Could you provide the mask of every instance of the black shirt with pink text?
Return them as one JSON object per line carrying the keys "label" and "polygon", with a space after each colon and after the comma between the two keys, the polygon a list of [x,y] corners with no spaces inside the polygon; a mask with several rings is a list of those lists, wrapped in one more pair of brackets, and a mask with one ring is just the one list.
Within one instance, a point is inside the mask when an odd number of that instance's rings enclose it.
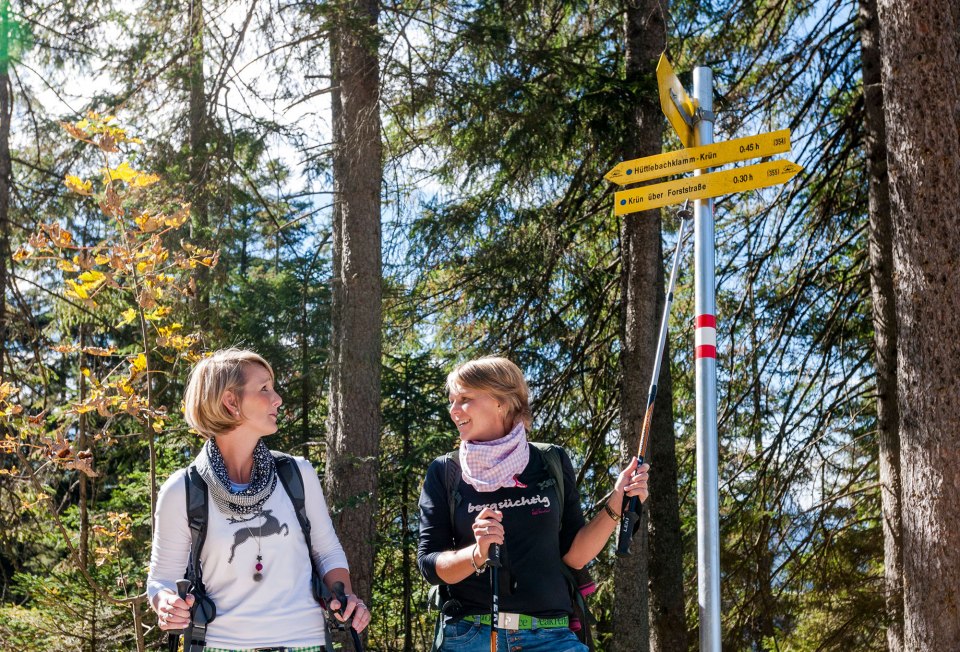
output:
{"label": "black shirt with pink text", "polygon": [[[501,612],[521,613],[538,617],[548,617],[571,613],[572,606],[563,570],[562,557],[569,549],[576,534],[585,524],[571,462],[565,452],[561,451],[565,504],[559,505],[557,489],[539,451],[530,443],[530,461],[518,478],[520,486],[500,489],[492,492],[479,492],[461,479],[458,488],[460,499],[451,525],[448,497],[444,484],[446,455],[433,461],[428,469],[419,501],[420,517],[420,537],[418,551],[418,565],[423,576],[432,584],[443,583],[435,571],[437,557],[444,551],[463,548],[475,542],[471,526],[483,508],[488,506],[502,511],[505,536],[501,556],[503,567],[500,573],[499,603]],[[450,597],[460,602],[463,614],[481,614],[489,612],[491,599],[489,570],[479,575],[472,574],[460,582],[449,586]]]}

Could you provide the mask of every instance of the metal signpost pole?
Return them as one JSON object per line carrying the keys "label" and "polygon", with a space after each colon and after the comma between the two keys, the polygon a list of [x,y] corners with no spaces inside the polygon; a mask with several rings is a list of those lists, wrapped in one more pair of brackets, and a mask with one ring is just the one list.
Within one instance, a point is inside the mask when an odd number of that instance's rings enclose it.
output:
{"label": "metal signpost pole", "polygon": [[[698,572],[700,635],[700,652],[721,652],[721,627],[718,434],[717,415],[715,225],[713,197],[784,184],[803,170],[800,166],[788,160],[772,161],[716,172],[706,168],[731,162],[763,157],[790,150],[790,131],[784,130],[714,144],[713,86],[712,71],[704,66],[693,70],[693,98],[688,96],[665,53],[659,59],[656,70],[661,108],[684,146],[680,150],[622,162],[604,176],[619,187],[694,170],[694,178],[683,178],[616,192],[613,212],[618,216],[695,199],[694,224],[695,246],[695,333],[697,468]],[[621,540],[628,546],[630,537],[620,536]]]}
{"label": "metal signpost pole", "polygon": [[[698,551],[698,586],[700,621],[700,652],[721,652],[719,534],[716,338],[714,199],[702,199],[695,202],[695,321],[697,472]],[[712,71],[704,66],[693,69],[693,95],[699,106],[699,120],[695,126],[695,146],[713,145],[713,106]],[[697,170],[695,177],[709,171]]]}

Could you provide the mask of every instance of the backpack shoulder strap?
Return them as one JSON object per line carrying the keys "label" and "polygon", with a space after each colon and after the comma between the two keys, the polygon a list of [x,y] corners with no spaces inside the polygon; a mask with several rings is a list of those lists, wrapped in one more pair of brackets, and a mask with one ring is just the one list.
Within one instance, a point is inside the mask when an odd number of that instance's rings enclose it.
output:
{"label": "backpack shoulder strap", "polygon": [[461,495],[459,491],[459,483],[461,479],[461,470],[458,453],[457,451],[452,451],[447,453],[444,459],[444,486],[446,490],[448,501],[450,522],[452,528],[455,521],[455,511],[457,506],[461,500]]}
{"label": "backpack shoulder strap", "polygon": [[311,525],[305,509],[305,490],[302,476],[295,459],[289,455],[271,450],[275,460],[275,466],[277,475],[292,503],[299,523],[309,549],[311,544],[310,536]]}
{"label": "backpack shoulder strap", "polygon": [[540,442],[531,442],[535,450],[539,451],[544,462],[555,485],[561,510],[563,509],[565,494],[562,466],[562,460],[559,446],[552,444]]}
{"label": "backpack shoulder strap", "polygon": [[[216,618],[216,606],[206,593],[202,577],[202,564],[200,560],[207,532],[208,512],[208,487],[195,465],[191,464],[187,468],[184,478],[186,493],[186,509],[191,538],[191,547],[185,575],[190,584],[190,591],[194,594],[196,601],[191,611],[191,618],[189,626],[183,630],[183,648],[189,652],[199,652],[204,650],[207,625]],[[171,634],[168,640],[168,649],[178,645],[180,634]]]}
{"label": "backpack shoulder strap", "polygon": [[202,573],[202,566],[200,562],[200,557],[205,541],[207,526],[208,511],[207,507],[208,499],[208,488],[195,465],[191,463],[187,468],[184,478],[186,490],[186,510],[191,536],[191,550],[185,577],[195,586],[203,590]]}

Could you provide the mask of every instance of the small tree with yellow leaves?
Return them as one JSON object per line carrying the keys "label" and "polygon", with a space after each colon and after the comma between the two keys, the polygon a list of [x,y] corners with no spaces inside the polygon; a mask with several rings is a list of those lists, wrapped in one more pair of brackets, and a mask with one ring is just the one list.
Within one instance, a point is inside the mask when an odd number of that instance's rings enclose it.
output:
{"label": "small tree with yellow leaves", "polygon": [[[90,178],[67,174],[65,187],[98,207],[105,237],[95,243],[79,242],[63,223],[45,222],[14,255],[14,261],[32,266],[39,278],[58,278],[59,288],[49,288],[61,303],[96,317],[79,336],[66,327],[49,331],[44,360],[70,358],[77,377],[65,380],[70,399],[53,409],[38,410],[41,400],[11,383],[0,384],[0,453],[5,459],[0,472],[20,480],[22,507],[50,523],[58,537],[57,569],[77,575],[98,604],[114,609],[129,609],[129,627],[124,633],[88,633],[114,649],[135,644],[139,651],[147,646],[143,621],[143,549],[152,529],[157,490],[158,436],[182,428],[178,393],[167,392],[158,398],[157,383],[198,358],[202,337],[190,327],[189,299],[196,294],[196,269],[215,267],[219,254],[187,243],[179,233],[189,218],[190,206],[169,191],[158,176],[136,169],[129,160],[141,142],[126,133],[114,117],[89,114],[84,120],[62,126],[71,137],[95,149],[103,166]],[[137,512],[97,508],[112,471],[97,464],[123,437],[126,446],[132,437],[146,454],[141,492],[150,502]],[[36,628],[47,630],[45,649],[59,649],[90,624],[78,621],[73,629],[58,622],[64,637],[49,635],[49,622]],[[75,478],[67,484],[79,487],[76,499],[53,500],[66,475]],[[33,621],[20,610],[10,616],[21,618],[26,632]],[[52,605],[63,597],[43,590]]]}

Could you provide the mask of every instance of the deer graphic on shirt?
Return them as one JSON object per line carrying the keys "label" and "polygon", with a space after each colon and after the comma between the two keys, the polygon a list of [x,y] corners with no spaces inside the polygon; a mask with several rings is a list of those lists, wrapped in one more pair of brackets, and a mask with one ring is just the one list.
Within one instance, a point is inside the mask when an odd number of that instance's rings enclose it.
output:
{"label": "deer graphic on shirt", "polygon": [[281,524],[276,517],[272,516],[272,510],[263,510],[247,519],[238,519],[231,517],[228,520],[232,523],[247,523],[258,517],[262,517],[266,520],[258,527],[254,528],[248,525],[234,533],[234,542],[231,548],[228,564],[232,562],[236,548],[243,543],[252,538],[261,538],[282,533],[285,537],[289,534],[289,529],[286,523]]}

